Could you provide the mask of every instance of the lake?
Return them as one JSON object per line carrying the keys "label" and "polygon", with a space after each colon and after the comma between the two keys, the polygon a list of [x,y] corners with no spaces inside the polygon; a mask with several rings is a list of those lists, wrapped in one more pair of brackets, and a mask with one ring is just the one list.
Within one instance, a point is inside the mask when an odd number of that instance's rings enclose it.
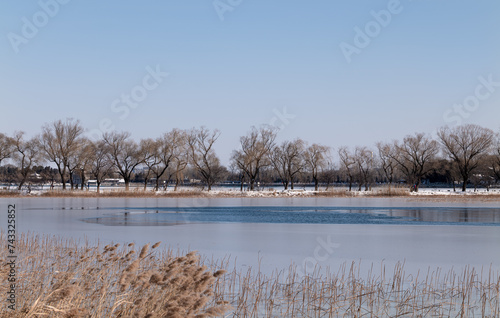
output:
{"label": "lake", "polygon": [[[16,204],[18,232],[45,234],[90,241],[142,244],[159,241],[181,251],[197,250],[207,258],[231,258],[238,268],[258,267],[265,272],[287,268],[293,261],[305,274],[317,266],[333,270],[343,263],[361,262],[366,270],[372,264],[393,266],[397,261],[404,261],[407,272],[411,273],[439,267],[446,269],[454,268],[458,270],[468,265],[500,270],[500,207],[494,202],[436,202],[419,200],[382,198],[14,198],[0,198],[1,205],[7,210],[7,204]],[[6,213],[1,213],[0,229],[7,229]]]}

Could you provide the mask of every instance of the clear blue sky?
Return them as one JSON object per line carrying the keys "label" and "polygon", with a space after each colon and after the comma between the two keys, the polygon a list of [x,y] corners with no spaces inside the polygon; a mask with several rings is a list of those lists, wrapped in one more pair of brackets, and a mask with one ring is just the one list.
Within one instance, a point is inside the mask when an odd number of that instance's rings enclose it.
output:
{"label": "clear blue sky", "polygon": [[[238,138],[255,125],[284,123],[276,114],[285,110],[292,115],[279,134],[279,140],[299,137],[336,148],[342,145],[372,145],[377,141],[399,139],[407,134],[421,131],[431,133],[444,124],[476,123],[498,131],[500,127],[500,83],[486,89],[479,78],[500,82],[500,0],[471,1],[451,0],[358,1],[234,0],[120,1],[68,1],[55,7],[56,0],[26,1],[0,1],[0,88],[1,132],[9,134],[24,129],[30,136],[37,134],[44,123],[69,117],[80,119],[88,130],[97,129],[103,120],[117,129],[130,131],[134,138],[155,137],[175,127],[185,129],[203,125],[221,130],[222,134],[216,148],[223,162],[227,163],[231,150],[238,146]],[[168,74],[158,85],[146,70],[157,68]],[[355,41],[356,29],[371,33],[368,45]],[[140,100],[133,108],[120,99],[133,91]],[[464,101],[470,102],[470,111],[460,113],[451,107]],[[341,45],[349,45],[358,51],[347,60]],[[390,17],[382,14],[378,23],[372,12],[389,11]],[[144,89],[144,78],[150,90]]]}

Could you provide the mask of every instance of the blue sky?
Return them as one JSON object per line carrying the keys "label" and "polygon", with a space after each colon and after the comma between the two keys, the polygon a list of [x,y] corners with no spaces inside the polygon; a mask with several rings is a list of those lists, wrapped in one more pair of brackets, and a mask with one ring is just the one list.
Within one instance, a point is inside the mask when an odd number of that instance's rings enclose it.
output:
{"label": "blue sky", "polygon": [[[500,127],[500,2],[496,0],[387,1],[201,0],[150,1],[11,1],[0,2],[0,88],[1,132],[11,134],[16,130],[25,130],[30,136],[37,134],[44,123],[69,117],[80,119],[86,128],[95,133],[101,127],[130,131],[135,139],[155,137],[175,127],[186,129],[202,125],[222,131],[216,150],[225,164],[242,136],[253,126],[268,124],[282,126],[278,140],[300,138],[333,147],[362,145],[373,146],[376,141],[398,139],[415,132],[433,132],[445,124],[474,123],[499,131]],[[349,62],[341,48],[342,44],[356,48]],[[369,43],[356,47],[357,29]],[[161,71],[160,83],[148,74],[155,68]],[[469,110],[457,111],[454,105],[470,102]],[[123,95],[138,97],[131,105],[124,102]]]}

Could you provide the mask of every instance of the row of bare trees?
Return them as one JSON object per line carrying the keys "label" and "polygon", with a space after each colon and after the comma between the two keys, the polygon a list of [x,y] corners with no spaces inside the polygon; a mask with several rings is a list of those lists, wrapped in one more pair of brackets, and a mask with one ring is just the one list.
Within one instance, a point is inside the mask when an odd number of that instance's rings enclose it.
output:
{"label": "row of bare trees", "polygon": [[203,127],[198,129],[194,128],[188,131],[174,129],[155,139],[143,139],[138,143],[130,138],[129,132],[119,132],[105,133],[100,140],[92,141],[84,136],[84,130],[79,121],[69,120],[59,120],[43,126],[41,135],[26,140],[24,132],[16,132],[11,138],[0,133],[0,164],[6,160],[11,160],[12,164],[17,167],[19,189],[21,189],[32,172],[34,165],[46,162],[53,164],[57,169],[60,181],[64,190],[68,181],[72,189],[76,188],[74,176],[78,175],[82,190],[88,176],[96,181],[98,191],[104,180],[113,175],[118,175],[124,180],[127,191],[133,176],[140,167],[145,171],[145,188],[151,179],[155,179],[155,189],[159,189],[161,180],[169,173],[168,180],[175,179],[176,189],[183,177],[183,173],[189,164],[193,166],[209,190],[226,169],[220,165],[219,159],[215,153],[213,146],[220,134],[217,130],[211,131]]}
{"label": "row of bare trees", "polygon": [[[345,146],[339,147],[336,152],[338,156],[338,168],[336,170],[330,147],[318,144],[310,144],[300,139],[276,142],[277,130],[268,126],[254,127],[244,136],[240,137],[240,145],[231,155],[231,170],[242,184],[246,183],[252,191],[265,176],[283,184],[284,189],[293,188],[298,181],[312,182],[318,191],[320,182],[326,183],[342,181],[347,183],[351,191],[353,184],[358,184],[358,190],[369,190],[374,180],[383,181],[390,185],[404,181],[416,192],[423,179],[439,166],[440,173],[445,173],[450,183],[462,182],[462,190],[465,191],[468,183],[490,183],[500,180],[500,144],[498,135],[491,130],[477,125],[464,125],[451,128],[443,127],[438,131],[436,139],[422,133],[408,135],[400,141],[378,142],[374,149],[364,146],[356,147],[352,150]],[[17,132],[10,137],[0,133],[0,165],[6,162],[16,168],[17,180],[20,190],[33,172],[35,165],[49,163],[57,170],[58,178],[64,190],[68,181],[71,188],[83,187],[88,178],[95,180],[98,190],[105,179],[111,176],[118,176],[123,179],[127,190],[137,171],[141,170],[145,189],[152,181],[156,190],[160,188],[160,180],[174,181],[175,190],[184,178],[187,170],[193,171],[209,190],[215,184],[228,176],[229,172],[221,163],[213,147],[220,135],[220,131],[208,129],[204,127],[187,130],[174,129],[155,139],[148,138],[135,142],[127,132],[104,133],[100,140],[92,141],[84,136],[85,130],[79,121],[69,119],[55,121],[43,126],[41,134],[28,140],[23,132]]]}
{"label": "row of bare trees", "polygon": [[437,141],[422,133],[406,136],[402,141],[380,142],[376,144],[377,152],[375,157],[373,151],[365,147],[356,147],[355,152],[350,152],[347,147],[340,147],[338,152],[341,163],[347,174],[349,181],[349,188],[351,188],[354,177],[358,175],[359,191],[363,183],[368,190],[370,172],[375,164],[390,186],[397,178],[403,178],[413,191],[417,191],[423,179],[435,165],[440,155],[448,160],[448,173],[453,185],[457,181],[462,181],[462,191],[466,191],[467,185],[474,176],[475,182],[481,181],[487,185],[500,179],[500,144],[498,136],[492,130],[476,125],[463,125],[452,128],[444,127],[437,132]]}
{"label": "row of bare trees", "polygon": [[286,190],[289,186],[293,189],[298,176],[302,173],[309,173],[317,191],[319,186],[319,175],[323,169],[325,169],[328,161],[330,148],[326,146],[315,144],[308,146],[306,142],[300,139],[296,139],[291,141],[285,141],[280,144],[275,144],[277,130],[266,126],[264,126],[258,129],[254,127],[247,135],[240,138],[240,149],[233,151],[231,158],[232,166],[239,170],[242,184],[246,180],[249,184],[250,190],[254,190],[255,184],[258,177],[262,170],[271,166]]}

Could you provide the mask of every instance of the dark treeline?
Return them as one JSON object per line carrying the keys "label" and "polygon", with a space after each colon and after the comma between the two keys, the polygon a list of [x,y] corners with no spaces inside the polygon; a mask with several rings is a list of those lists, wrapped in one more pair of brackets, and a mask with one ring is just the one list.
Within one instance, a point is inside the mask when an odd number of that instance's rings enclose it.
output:
{"label": "dark treeline", "polygon": [[221,131],[208,129],[204,127],[187,130],[173,129],[154,139],[150,138],[134,141],[128,132],[105,133],[99,140],[90,140],[83,135],[85,131],[79,121],[70,119],[56,121],[43,126],[40,134],[28,140],[22,131],[8,137],[0,132],[0,181],[5,184],[16,185],[20,191],[25,185],[40,184],[62,184],[63,189],[84,189],[89,180],[93,180],[98,190],[106,179],[123,179],[127,191],[131,182],[143,184],[145,190],[149,184],[159,191],[166,185],[172,185],[176,191],[180,184],[202,184],[208,191],[216,184],[226,183],[246,185],[248,190],[255,190],[258,186],[280,183],[286,189],[293,189],[298,185],[312,184],[317,191],[322,184],[327,189],[334,184],[343,184],[353,189],[369,191],[374,184],[386,184],[390,187],[396,184],[405,184],[413,191],[417,191],[423,182],[444,185],[460,185],[462,192],[469,186],[489,188],[500,180],[500,148],[499,135],[489,129],[475,125],[464,125],[451,128],[445,126],[439,130],[435,139],[423,133],[416,133],[391,142],[378,142],[374,147],[362,146],[351,148],[342,146],[334,150],[327,146],[298,139],[276,143],[277,130],[270,126],[254,127],[244,136],[240,136],[240,146],[232,152],[229,167],[222,166],[214,148]]}

